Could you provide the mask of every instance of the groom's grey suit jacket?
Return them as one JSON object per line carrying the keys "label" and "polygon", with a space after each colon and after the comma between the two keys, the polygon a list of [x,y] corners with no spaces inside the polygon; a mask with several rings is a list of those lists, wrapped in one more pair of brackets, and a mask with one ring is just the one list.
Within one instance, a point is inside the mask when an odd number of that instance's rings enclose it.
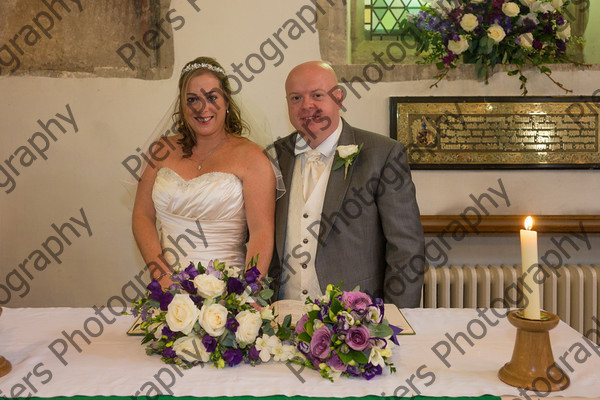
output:
{"label": "groom's grey suit jacket", "polygon": [[[325,290],[327,284],[338,284],[342,281],[344,290],[350,290],[359,285],[361,290],[402,307],[419,307],[423,280],[424,241],[418,206],[405,151],[401,143],[380,135],[352,127],[344,121],[338,145],[363,144],[363,148],[350,167],[344,179],[344,167],[331,171],[323,204],[320,227],[314,224],[307,234],[318,238],[315,266],[321,289]],[[287,192],[277,201],[275,225],[275,251],[268,274],[274,278],[275,300],[282,276],[282,269],[291,268],[284,256],[287,222],[290,193],[290,187],[294,168],[296,132],[274,143]]]}

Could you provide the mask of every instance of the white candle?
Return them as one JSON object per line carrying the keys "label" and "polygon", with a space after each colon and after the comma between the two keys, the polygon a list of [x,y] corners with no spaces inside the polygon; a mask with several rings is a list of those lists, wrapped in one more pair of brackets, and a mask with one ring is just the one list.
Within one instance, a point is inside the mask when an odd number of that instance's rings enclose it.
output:
{"label": "white candle", "polygon": [[525,229],[520,231],[521,253],[522,267],[523,289],[526,305],[524,312],[524,317],[528,319],[533,319],[537,320],[541,319],[540,310],[540,295],[539,284],[534,281],[534,277],[537,276],[538,268],[538,257],[537,232],[531,229],[533,224],[533,220],[529,215],[525,221]]}

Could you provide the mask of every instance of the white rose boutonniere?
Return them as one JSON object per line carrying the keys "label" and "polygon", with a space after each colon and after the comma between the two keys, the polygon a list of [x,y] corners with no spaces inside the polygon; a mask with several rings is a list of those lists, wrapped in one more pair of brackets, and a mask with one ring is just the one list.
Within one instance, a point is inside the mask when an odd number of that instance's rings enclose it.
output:
{"label": "white rose boutonniere", "polygon": [[354,160],[360,152],[364,144],[359,145],[345,145],[337,146],[334,164],[332,169],[336,170],[344,166],[344,179],[346,179],[349,166],[352,165]]}

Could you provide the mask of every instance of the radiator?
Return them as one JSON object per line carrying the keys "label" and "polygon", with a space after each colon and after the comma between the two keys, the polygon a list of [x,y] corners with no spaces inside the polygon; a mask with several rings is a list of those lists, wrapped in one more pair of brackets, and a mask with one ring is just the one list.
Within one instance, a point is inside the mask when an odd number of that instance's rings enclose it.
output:
{"label": "radiator", "polygon": [[[446,307],[451,308],[504,307],[522,307],[516,288],[521,286],[517,279],[520,275],[520,265],[457,265],[433,267],[428,266],[425,271],[422,303],[423,307],[432,308]],[[542,266],[546,277],[540,287],[542,308],[559,316],[561,320],[593,341],[600,344],[598,320],[598,311],[600,307],[600,265],[583,265],[565,265],[553,270],[547,266]]]}

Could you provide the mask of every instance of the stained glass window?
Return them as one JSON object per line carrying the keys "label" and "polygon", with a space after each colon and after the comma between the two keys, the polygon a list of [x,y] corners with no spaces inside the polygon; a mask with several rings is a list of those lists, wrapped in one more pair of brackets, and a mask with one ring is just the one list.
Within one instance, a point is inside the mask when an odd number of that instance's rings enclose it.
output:
{"label": "stained glass window", "polygon": [[364,0],[364,15],[365,29],[370,35],[372,39],[382,39],[400,35],[400,22],[410,14],[417,14],[421,6],[426,1],[422,0]]}

